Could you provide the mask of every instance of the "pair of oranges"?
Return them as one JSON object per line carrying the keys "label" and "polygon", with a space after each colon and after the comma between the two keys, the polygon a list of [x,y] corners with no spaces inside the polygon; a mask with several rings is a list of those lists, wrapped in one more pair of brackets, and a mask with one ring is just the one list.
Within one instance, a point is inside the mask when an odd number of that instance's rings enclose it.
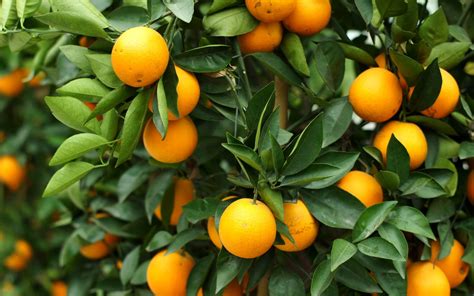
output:
{"label": "pair of oranges", "polygon": [[23,240],[18,240],[15,244],[15,246],[12,254],[5,258],[3,263],[6,268],[12,271],[18,272],[24,270],[33,256],[32,246],[27,241]]}

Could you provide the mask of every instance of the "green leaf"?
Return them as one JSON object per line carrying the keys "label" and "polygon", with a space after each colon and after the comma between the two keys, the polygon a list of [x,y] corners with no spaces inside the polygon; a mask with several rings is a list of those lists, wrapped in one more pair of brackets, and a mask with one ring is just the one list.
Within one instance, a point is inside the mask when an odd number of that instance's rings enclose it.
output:
{"label": "green leaf", "polygon": [[82,133],[70,137],[64,141],[50,160],[49,165],[52,166],[59,165],[70,161],[80,157],[90,151],[108,144],[108,141],[104,138],[98,135],[87,133]]}
{"label": "green leaf", "polygon": [[400,177],[395,173],[391,171],[388,171],[382,170],[380,171],[379,171],[374,175],[377,180],[383,188],[390,190],[395,190],[399,188],[400,184]]}
{"label": "green leaf", "polygon": [[153,102],[153,114],[152,119],[154,124],[156,128],[163,138],[167,137],[166,136],[169,121],[168,120],[168,111],[167,98],[166,93],[164,87],[164,80],[160,79],[157,86],[157,94]]}
{"label": "green leaf", "polygon": [[191,271],[186,286],[186,296],[193,296],[197,295],[198,291],[203,285],[213,265],[216,256],[212,253],[203,258],[198,260],[196,264]]}
{"label": "green leaf", "polygon": [[217,264],[217,276],[216,289],[215,294],[219,293],[223,289],[238,275],[239,271],[242,266],[247,264],[251,260],[241,258],[234,256],[229,253],[223,248],[222,248],[218,256],[216,266]]}
{"label": "green leaf", "polygon": [[355,255],[357,251],[357,247],[353,244],[343,239],[336,239],[333,243],[333,245],[331,251],[331,272],[333,272],[342,264],[347,261]]}
{"label": "green leaf", "polygon": [[221,11],[217,13],[205,16],[203,20],[203,26],[206,31],[212,36],[230,37],[240,35],[247,33],[251,31],[258,25],[258,21],[250,14],[246,8],[242,7],[238,7]]}
{"label": "green leaf", "polygon": [[392,225],[387,223],[383,223],[377,230],[379,235],[384,239],[393,245],[400,255],[406,260],[408,256],[409,247],[406,239],[403,233],[399,229]]}
{"label": "green leaf", "polygon": [[118,181],[117,189],[117,193],[118,197],[120,203],[124,202],[127,198],[133,192],[145,182],[149,176],[149,173],[153,170],[146,164],[138,163],[126,170],[120,177]]}
{"label": "green leaf", "polygon": [[78,231],[76,230],[66,239],[62,245],[61,252],[60,250],[59,257],[59,264],[62,268],[63,267],[69,263],[79,252],[81,246],[81,242]]}
{"label": "green leaf", "polygon": [[437,60],[434,60],[420,75],[418,79],[415,87],[410,97],[409,104],[410,109],[417,111],[421,111],[426,109],[432,105],[436,100],[440,92],[441,88],[442,80],[440,71]]}
{"label": "green leaf", "polygon": [[441,245],[439,253],[437,257],[437,259],[441,260],[447,257],[451,252],[454,242],[454,237],[450,220],[445,220],[438,224],[437,227],[438,235],[440,239],[439,240],[440,245]]}
{"label": "green leaf", "polygon": [[260,53],[255,53],[248,55],[253,57],[263,65],[270,71],[281,78],[286,82],[292,85],[297,86],[301,86],[303,82],[301,78],[297,75],[295,71],[279,57],[275,53],[270,53],[258,52]]}
{"label": "green leaf", "polygon": [[111,54],[90,54],[86,56],[89,60],[92,70],[97,77],[102,83],[111,88],[116,88],[121,87],[122,83],[115,73],[112,67],[111,60]]}
{"label": "green leaf", "polygon": [[373,278],[369,274],[366,269],[361,266],[353,260],[349,260],[344,264],[339,267],[336,273],[336,280],[351,289],[362,292],[367,293],[380,293],[382,292],[375,282]]}
{"label": "green leaf", "polygon": [[404,0],[375,0],[376,5],[382,19],[389,17],[397,16],[400,15],[404,14],[407,10],[407,2],[406,4]]}
{"label": "green leaf", "polygon": [[146,275],[147,273],[148,266],[151,260],[150,260],[143,262],[137,269],[130,282],[131,284],[136,285],[142,285],[147,283]]}
{"label": "green leaf", "polygon": [[426,237],[430,239],[435,239],[434,235],[429,225],[428,219],[417,209],[412,207],[406,206],[400,206],[391,212],[386,222],[391,224],[395,226],[400,230],[412,233]]}
{"label": "green leaf", "polygon": [[381,203],[372,206],[364,210],[361,214],[354,227],[352,235],[353,242],[359,242],[365,239],[371,235],[384,221],[397,204],[397,201],[389,201]]}
{"label": "green leaf", "polygon": [[352,115],[353,111],[352,106],[348,101],[347,98],[342,98],[338,99],[334,99],[330,101],[329,105],[325,107],[323,115],[323,142],[322,147],[324,148],[332,144],[341,138],[347,130],[352,120]]}
{"label": "green leaf", "polygon": [[449,34],[449,29],[447,20],[442,7],[434,13],[430,15],[424,20],[419,29],[418,33],[420,37],[432,47],[443,42],[447,41]]}
{"label": "green leaf", "polygon": [[88,49],[88,48],[76,45],[64,45],[60,47],[60,51],[65,55],[67,59],[77,67],[86,72],[87,73],[92,73],[92,69],[88,58],[86,56],[94,52]]}
{"label": "green leaf", "polygon": [[107,39],[111,39],[108,35],[103,29],[95,20],[89,17],[83,15],[78,12],[73,12],[59,11],[45,14],[35,17],[37,20],[50,26],[58,30],[86,36],[97,37]]}
{"label": "green leaf", "polygon": [[272,211],[276,218],[283,222],[284,211],[283,208],[283,198],[281,192],[271,189],[265,180],[261,180],[258,184],[257,189],[259,195],[265,203]]}
{"label": "green leaf", "polygon": [[403,144],[399,142],[397,138],[392,133],[387,149],[387,170],[391,171],[395,173],[399,176],[401,184],[408,178],[410,172],[410,157],[406,149]]}
{"label": "green leaf", "polygon": [[275,171],[276,174],[279,175],[284,164],[285,159],[284,158],[284,153],[276,139],[271,135],[270,134],[271,143],[271,147],[272,159],[273,167]]}
{"label": "green leaf", "polygon": [[93,99],[101,98],[109,93],[110,89],[103,85],[99,80],[87,78],[80,78],[72,81],[61,87],[56,90],[61,95],[69,96],[73,96],[86,101]]}
{"label": "green leaf", "polygon": [[401,43],[410,39],[416,36],[415,32],[417,27],[418,21],[418,6],[416,0],[408,0],[407,5],[408,3],[408,8],[406,13],[396,17],[394,22],[392,26],[392,36],[395,42]]}
{"label": "green leaf", "polygon": [[173,237],[169,232],[165,231],[158,231],[151,239],[146,247],[146,251],[148,252],[152,252],[156,250],[160,249],[168,245],[173,241]]}
{"label": "green leaf", "polygon": [[281,49],[291,66],[299,73],[306,76],[310,75],[309,69],[306,58],[305,54],[304,49],[299,36],[293,33],[288,32],[285,35],[281,44]]}
{"label": "green leaf", "polygon": [[140,255],[140,246],[136,246],[132,251],[127,254],[123,262],[123,265],[121,270],[120,271],[120,278],[122,285],[126,285],[132,278],[135,272],[138,267]]}
{"label": "green leaf", "polygon": [[457,136],[458,134],[456,130],[448,123],[444,121],[437,119],[432,118],[421,115],[413,115],[406,118],[407,122],[412,122],[425,127],[449,136]]}
{"label": "green leaf", "polygon": [[432,201],[429,206],[426,216],[430,223],[438,223],[442,221],[446,220],[455,214],[456,207],[452,199],[444,198],[437,198]]}
{"label": "green leaf", "polygon": [[204,236],[206,233],[205,229],[199,228],[188,228],[177,234],[174,238],[174,239],[168,247],[166,254],[170,254],[175,252],[179,250],[185,246],[188,243],[200,237]]}
{"label": "green leaf", "polygon": [[433,48],[425,64],[429,64],[438,59],[439,66],[444,69],[448,70],[453,68],[463,61],[467,52],[471,46],[471,42],[446,42],[437,45]]}
{"label": "green leaf", "polygon": [[4,0],[3,2],[2,0],[1,11],[1,23],[0,23],[2,28],[8,28],[14,25],[17,20],[16,1],[14,0]]}
{"label": "green leaf", "polygon": [[272,266],[275,253],[271,250],[259,257],[255,259],[253,263],[248,272],[249,276],[249,281],[247,286],[247,290],[252,291],[258,284]]}
{"label": "green leaf", "polygon": [[400,53],[390,49],[390,57],[397,67],[401,75],[406,81],[409,86],[413,86],[417,82],[418,78],[423,71],[423,66],[415,60],[406,55]]}
{"label": "green leaf", "polygon": [[173,59],[175,63],[184,69],[196,73],[210,73],[219,71],[226,68],[230,64],[232,57],[231,49],[229,46],[220,44],[213,44],[210,45],[194,48],[177,55]]}
{"label": "green leaf", "polygon": [[137,95],[133,100],[130,105],[125,116],[125,119],[121,139],[119,154],[116,166],[118,166],[124,162],[131,157],[140,138],[147,110],[147,104],[150,94],[148,90],[145,90]]}
{"label": "green leaf", "polygon": [[194,1],[192,0],[163,0],[163,2],[170,11],[178,18],[183,21],[187,23],[190,23],[192,19],[194,12]]}
{"label": "green leaf", "polygon": [[239,0],[214,0],[211,5],[208,11],[208,14],[211,14],[224,9],[225,8],[229,7],[238,3],[239,3]]}
{"label": "green leaf", "polygon": [[116,9],[109,14],[108,15],[108,19],[112,27],[122,32],[134,27],[137,27],[145,25],[150,21],[149,15],[146,9],[142,7],[132,6],[123,6]]}
{"label": "green leaf", "polygon": [[225,143],[221,145],[229,151],[236,157],[249,165],[253,168],[260,172],[263,172],[264,170],[260,159],[256,152],[250,148],[242,144],[229,144]]}
{"label": "green leaf", "polygon": [[342,49],[346,58],[350,59],[363,64],[370,66],[377,66],[377,65],[373,57],[368,53],[364,50],[356,46],[341,42],[338,42],[338,44]]}
{"label": "green leaf", "polygon": [[367,25],[371,23],[372,18],[373,14],[372,0],[354,0],[355,4],[360,14],[364,21]]}
{"label": "green leaf", "polygon": [[43,196],[44,197],[55,195],[59,193],[82,178],[95,168],[92,164],[84,162],[76,161],[78,162],[72,162],[67,164],[53,175],[50,180],[44,191]]}
{"label": "green leaf", "polygon": [[52,5],[53,11],[59,11],[72,12],[77,13],[81,15],[85,18],[88,18],[102,28],[106,28],[110,26],[109,25],[107,20],[94,4],[89,1],[84,1],[84,0],[72,2],[68,0],[53,0]]}
{"label": "green leaf", "polygon": [[344,77],[345,67],[345,57],[343,49],[335,42],[324,42],[317,44],[316,49],[314,53],[314,58],[316,59],[316,63],[317,69],[324,81],[326,85],[331,91],[336,92],[340,86]]}
{"label": "green leaf", "polygon": [[160,173],[156,178],[151,181],[149,186],[147,187],[147,191],[145,197],[145,209],[147,216],[149,222],[151,222],[154,212],[163,199],[164,196],[168,188],[173,185],[173,181],[174,171],[172,170],[167,170],[167,171]]}
{"label": "green leaf", "polygon": [[357,244],[357,247],[360,252],[368,256],[385,259],[399,261],[405,261],[405,258],[401,255],[399,253],[395,247],[391,243],[380,237],[373,237],[364,240]]}
{"label": "green leaf", "polygon": [[371,157],[379,164],[382,166],[384,165],[383,157],[382,156],[381,152],[376,147],[370,146],[364,146],[363,148],[364,152],[365,152]]}
{"label": "green leaf", "polygon": [[290,270],[286,270],[281,267],[273,271],[271,274],[268,285],[269,289],[269,295],[276,296],[286,296],[290,295],[295,296],[305,296],[305,290],[304,283],[300,276]]}
{"label": "green leaf", "polygon": [[[384,272],[375,272],[375,276],[379,284],[388,295],[404,295],[407,290],[407,281],[394,271],[390,271]],[[406,270],[405,263],[403,262],[398,262],[404,265],[403,266],[404,270]]]}
{"label": "green leaf", "polygon": [[16,7],[17,15],[20,19],[22,26],[25,19],[33,15],[39,8],[41,4],[42,0],[16,0]]}
{"label": "green leaf", "polygon": [[331,271],[331,262],[328,258],[319,264],[315,270],[312,277],[311,286],[311,296],[318,296],[323,295],[324,291],[328,288],[332,281],[335,275]]}
{"label": "green leaf", "polygon": [[116,110],[114,109],[111,110],[104,114],[101,126],[100,127],[101,131],[101,135],[105,138],[110,141],[114,140],[117,133],[118,127],[119,116]]}
{"label": "green leaf", "polygon": [[274,103],[275,95],[274,82],[268,84],[257,92],[250,100],[245,114],[246,116],[247,129],[251,132],[258,128],[259,123],[263,122],[271,115]]}
{"label": "green leaf", "polygon": [[214,198],[204,198],[202,199],[195,199],[183,206],[183,212],[186,218],[190,223],[195,224],[212,216],[213,216],[221,200]]}
{"label": "green leaf", "polygon": [[135,90],[126,86],[122,86],[113,90],[107,94],[103,96],[92,111],[90,115],[87,120],[94,118],[99,115],[103,114],[112,109],[119,104],[123,102],[127,99],[133,94],[135,93]]}
{"label": "green leaf", "polygon": [[[426,170],[413,173],[410,177],[400,188],[403,196],[414,194],[421,198],[433,198],[440,197],[448,195],[448,190],[441,184],[432,176]],[[442,176],[444,182],[449,182],[449,180],[453,175],[451,171],[446,170],[446,171],[442,173],[445,176]]]}
{"label": "green leaf", "polygon": [[[168,110],[173,113],[177,117],[179,117],[178,103],[178,99],[177,86],[179,82],[179,78],[178,78],[175,67],[173,63],[169,63],[163,77],[159,82],[163,81],[163,85],[166,96],[166,102]],[[158,100],[161,100],[161,89],[159,94],[157,93]]]}
{"label": "green leaf", "polygon": [[466,159],[474,157],[474,142],[468,142],[466,141],[461,143],[459,151],[459,158],[462,159]]}

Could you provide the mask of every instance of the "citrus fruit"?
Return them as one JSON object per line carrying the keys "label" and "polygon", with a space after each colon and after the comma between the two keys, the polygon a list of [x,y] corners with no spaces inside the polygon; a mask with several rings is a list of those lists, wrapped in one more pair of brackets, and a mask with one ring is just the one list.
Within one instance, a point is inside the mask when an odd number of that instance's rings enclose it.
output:
{"label": "citrus fruit", "polygon": [[261,23],[251,31],[245,34],[238,36],[238,40],[240,47],[241,51],[246,54],[258,52],[271,52],[277,48],[280,44],[282,40],[283,34],[283,28],[279,22],[274,22],[272,23]]}
{"label": "citrus fruit", "polygon": [[10,155],[0,156],[0,182],[4,183],[11,191],[17,191],[20,187],[24,180],[25,176],[25,170],[15,157]]}
{"label": "citrus fruit", "polygon": [[4,75],[0,77],[0,95],[7,97],[15,97],[21,94],[24,88],[23,79],[27,76],[27,72],[23,69],[18,69],[8,74]]}
{"label": "citrus fruit", "polygon": [[445,257],[441,259],[437,259],[440,252],[440,243],[437,241],[433,241],[431,245],[431,257],[430,261],[440,268],[446,276],[452,289],[458,286],[464,281],[467,276],[469,272],[469,265],[462,260],[464,253],[464,248],[459,241],[455,240],[449,254]]}
{"label": "citrus fruit", "polygon": [[[375,61],[378,66],[378,67],[388,69],[387,64],[386,57],[384,53],[380,53],[375,59]],[[398,70],[398,76],[400,84],[403,89],[407,89],[408,85],[405,79],[402,74]]]}
{"label": "citrus fruit", "polygon": [[369,174],[361,171],[352,171],[347,174],[338,182],[337,186],[342,189],[348,192],[354,196],[358,199],[367,207],[383,202],[383,191],[381,186],[375,178]]}
{"label": "citrus fruit", "polygon": [[52,283],[51,290],[51,296],[67,296],[67,285],[62,281],[56,281]]}
{"label": "citrus fruit", "polygon": [[471,169],[470,173],[468,174],[467,181],[467,196],[470,202],[470,203],[474,205],[474,169]]}
{"label": "citrus fruit", "polygon": [[284,26],[290,31],[302,36],[310,36],[316,34],[326,27],[330,20],[331,14],[331,5],[329,0],[297,0],[295,8],[291,14],[283,20]]}
{"label": "citrus fruit", "polygon": [[282,236],[284,243],[283,245],[276,245],[276,248],[288,252],[295,252],[304,250],[313,244],[317,236],[319,228],[318,222],[313,217],[306,206],[300,199],[295,203],[284,203],[284,223],[288,226],[289,232],[294,240],[294,243],[290,241],[286,236]]}
{"label": "citrus fruit", "polygon": [[46,73],[42,71],[35,75],[28,83],[29,86],[35,88],[40,87],[42,82],[45,78],[46,77]]}
{"label": "citrus fruit", "polygon": [[197,130],[192,120],[188,117],[185,117],[178,120],[172,121],[169,122],[166,136],[164,140],[150,118],[146,125],[143,134],[143,142],[148,154],[156,160],[165,163],[179,163],[189,158],[193,153],[197,145],[198,139]]}
{"label": "citrus fruit", "polygon": [[245,3],[248,10],[254,17],[262,22],[277,22],[282,20],[289,16],[293,11],[296,7],[296,0],[246,0]]}
{"label": "citrus fruit", "polygon": [[95,39],[94,38],[90,38],[85,36],[82,36],[79,40],[79,45],[83,47],[89,48],[95,41]]}
{"label": "citrus fruit", "polygon": [[412,170],[421,166],[427,157],[428,145],[423,132],[416,124],[397,121],[391,121],[384,126],[375,136],[373,144],[378,149],[379,149],[383,157],[384,161],[386,161],[388,144],[392,135],[394,135],[399,142],[406,148],[410,158],[410,167]]}
{"label": "citrus fruit", "polygon": [[28,262],[25,258],[18,254],[14,253],[4,259],[4,266],[8,269],[12,271],[18,272],[21,271],[26,268]]}
{"label": "citrus fruit", "polygon": [[219,236],[218,232],[216,228],[215,221],[214,217],[209,217],[208,219],[207,226],[208,234],[213,244],[219,249],[223,248],[222,247],[222,243]]}
{"label": "citrus fruit", "polygon": [[349,100],[353,107],[356,114],[364,120],[374,122],[383,122],[388,120],[397,113],[401,105],[403,97],[402,89],[396,75],[386,69],[380,68],[371,68],[358,75],[351,85],[349,92]]}
{"label": "citrus fruit", "polygon": [[260,256],[267,252],[272,246],[276,237],[276,221],[271,211],[264,203],[247,198],[242,198],[230,204],[224,211],[221,217],[219,225],[219,236],[224,247],[231,253],[236,256],[243,258],[255,258]]}
{"label": "citrus fruit", "polygon": [[109,254],[110,250],[108,245],[102,240],[96,242],[85,245],[80,248],[80,251],[81,255],[88,259],[93,260],[97,260],[101,259],[105,257]]}
{"label": "citrus fruit", "polygon": [[243,294],[243,290],[239,283],[238,283],[237,279],[235,279],[231,281],[224,289],[222,296],[242,296]]}
{"label": "citrus fruit", "polygon": [[[175,180],[174,187],[174,195],[173,200],[174,198],[173,208],[170,219],[170,225],[177,225],[182,214],[183,210],[183,206],[190,202],[194,197],[194,186],[191,180],[182,178],[180,178]],[[161,211],[161,206],[159,205],[155,211],[155,215],[158,219],[162,220]]]}
{"label": "citrus fruit", "polygon": [[450,296],[450,289],[449,282],[442,270],[438,267],[432,263],[428,261],[423,261],[414,263],[408,268],[407,273],[407,296],[422,296],[426,295],[433,296]]}
{"label": "citrus fruit", "polygon": [[14,252],[23,258],[28,261],[29,260],[31,259],[33,254],[31,245],[26,241],[24,240],[18,240],[15,245],[15,250]]}
{"label": "citrus fruit", "polygon": [[169,53],[167,45],[161,34],[150,28],[144,27],[135,27],[124,32],[117,40],[113,47],[111,57],[113,70],[120,80],[129,86],[138,87],[143,87],[151,84],[158,80],[164,73],[168,64],[169,58]]}
{"label": "citrus fruit", "polygon": [[117,260],[116,262],[116,266],[118,270],[121,270],[123,266],[123,261],[121,260]]}
{"label": "citrus fruit", "polygon": [[[92,111],[94,111],[96,107],[96,104],[94,103],[85,101],[84,104]],[[97,114],[96,119],[99,121],[103,120],[103,115],[98,115]]]}
{"label": "citrus fruit", "polygon": [[191,271],[195,264],[193,258],[186,252],[182,251],[178,251],[170,254],[166,254],[167,249],[165,249],[154,256],[147,269],[147,282],[150,289],[155,295],[166,296],[186,296],[186,287],[188,278]]}

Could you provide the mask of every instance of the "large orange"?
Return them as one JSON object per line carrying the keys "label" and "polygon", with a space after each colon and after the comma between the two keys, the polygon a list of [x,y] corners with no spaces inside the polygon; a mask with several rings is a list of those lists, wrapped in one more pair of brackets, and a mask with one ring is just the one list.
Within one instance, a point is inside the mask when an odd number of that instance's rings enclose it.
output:
{"label": "large orange", "polygon": [[146,125],[143,134],[143,143],[149,155],[158,161],[165,163],[179,163],[189,158],[193,153],[197,145],[198,139],[197,130],[192,120],[188,117],[185,117],[181,119],[169,122],[166,136],[164,140],[150,118]]}
{"label": "large orange", "polygon": [[427,261],[413,263],[407,270],[407,296],[450,296],[450,289],[449,282],[442,270],[431,262]]}
{"label": "large orange", "polygon": [[337,185],[340,188],[348,192],[357,198],[367,207],[383,202],[383,191],[381,186],[376,179],[372,176],[364,172],[360,171],[351,171],[340,180]]}
{"label": "large orange", "polygon": [[[180,178],[175,181],[174,186],[174,199],[173,208],[170,219],[170,225],[177,225],[181,216],[183,211],[183,207],[188,203],[193,200],[194,196],[194,186],[191,180],[182,178]],[[159,205],[155,210],[155,215],[158,219],[162,220],[161,211],[161,206]]]}
{"label": "large orange", "polygon": [[437,259],[440,251],[440,243],[437,241],[433,241],[431,245],[431,257],[430,261],[432,262],[442,270],[446,276],[452,289],[458,286],[464,281],[467,276],[469,272],[469,264],[463,262],[462,257],[464,254],[464,248],[459,241],[455,240],[449,254],[444,258],[440,260]]}
{"label": "large orange", "polygon": [[8,74],[4,75],[0,77],[0,95],[8,97],[15,97],[21,94],[24,88],[23,79],[27,76],[27,72],[23,69],[18,69]]}
{"label": "large orange", "polygon": [[240,47],[241,51],[246,54],[250,53],[259,52],[271,52],[277,48],[280,44],[282,40],[283,34],[283,28],[279,22],[275,22],[271,23],[261,23],[252,31],[237,37]]}
{"label": "large orange", "polygon": [[432,106],[422,111],[421,113],[427,116],[438,119],[446,117],[450,115],[455,109],[459,101],[460,91],[459,87],[456,81],[452,75],[444,69],[440,69],[442,81],[442,84],[440,92],[436,100]]}
{"label": "large orange", "polygon": [[52,283],[51,288],[51,296],[67,296],[67,284],[62,281],[56,281]]}
{"label": "large orange", "polygon": [[215,221],[214,217],[209,217],[207,223],[207,229],[210,239],[215,246],[219,249],[223,248],[222,247],[222,243],[219,236],[218,232],[216,228]]}
{"label": "large orange", "polygon": [[112,66],[115,73],[121,81],[128,85],[135,87],[143,87],[151,84],[158,80],[164,73],[168,64],[169,58],[169,51],[165,41],[161,34],[150,28],[144,27],[135,27],[124,32],[117,40],[113,48],[111,57],[112,61]]}
{"label": "large orange", "polygon": [[221,217],[219,225],[219,236],[224,247],[231,253],[236,256],[244,258],[255,258],[260,256],[267,252],[272,246],[276,237],[276,221],[271,211],[264,203],[247,198],[242,198],[232,203],[226,208]]}
{"label": "large orange", "polygon": [[[387,62],[386,57],[384,53],[380,53],[375,59],[375,61],[378,66],[378,67],[388,69],[387,66]],[[398,71],[399,82],[403,89],[407,89],[408,85],[405,79],[402,74]]]}
{"label": "large orange", "polygon": [[379,122],[387,121],[397,113],[402,103],[403,95],[399,81],[396,75],[389,71],[383,68],[371,68],[358,75],[351,85],[349,92],[349,100],[353,107],[356,114],[366,121]]}
{"label": "large orange", "polygon": [[466,193],[469,200],[472,205],[474,205],[474,169],[471,169],[471,170],[467,178],[467,191]]}
{"label": "large orange", "polygon": [[283,23],[288,30],[302,36],[310,36],[316,34],[326,27],[330,20],[331,14],[331,5],[329,0],[297,0],[295,8],[291,14],[283,20]]}
{"label": "large orange", "polygon": [[410,167],[412,170],[421,166],[427,157],[428,145],[423,132],[416,124],[397,121],[391,121],[384,126],[375,136],[373,144],[382,154],[384,161],[386,161],[387,151],[388,144],[393,133],[396,138],[406,149],[410,158]]}
{"label": "large orange", "polygon": [[283,236],[284,244],[282,245],[276,245],[276,248],[288,252],[295,252],[304,250],[313,244],[317,236],[319,228],[318,222],[313,217],[306,206],[300,199],[295,203],[284,203],[284,222],[288,227],[290,233],[294,240],[293,244],[287,237]]}
{"label": "large orange", "polygon": [[154,256],[149,265],[147,271],[147,282],[150,289],[155,295],[166,296],[186,296],[186,287],[188,278],[191,271],[195,264],[194,260],[187,252],[181,251],[175,252],[170,254],[166,254],[167,249],[165,249]]}
{"label": "large orange", "polygon": [[0,156],[0,182],[4,183],[10,190],[15,191],[19,189],[25,178],[25,170],[15,157],[10,155]]}
{"label": "large orange", "polygon": [[248,10],[253,16],[262,22],[277,22],[282,20],[289,16],[293,12],[296,7],[296,0],[246,0],[245,2]]}

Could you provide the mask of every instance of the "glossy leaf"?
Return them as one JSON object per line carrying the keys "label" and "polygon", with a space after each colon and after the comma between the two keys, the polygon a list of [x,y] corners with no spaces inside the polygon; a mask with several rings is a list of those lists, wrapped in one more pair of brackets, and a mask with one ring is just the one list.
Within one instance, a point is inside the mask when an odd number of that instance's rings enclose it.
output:
{"label": "glossy leaf", "polygon": [[389,201],[381,203],[372,206],[364,210],[357,221],[354,227],[352,235],[353,242],[359,242],[369,237],[372,233],[376,231],[379,226],[383,223],[385,219],[395,207],[397,203],[396,201]]}

